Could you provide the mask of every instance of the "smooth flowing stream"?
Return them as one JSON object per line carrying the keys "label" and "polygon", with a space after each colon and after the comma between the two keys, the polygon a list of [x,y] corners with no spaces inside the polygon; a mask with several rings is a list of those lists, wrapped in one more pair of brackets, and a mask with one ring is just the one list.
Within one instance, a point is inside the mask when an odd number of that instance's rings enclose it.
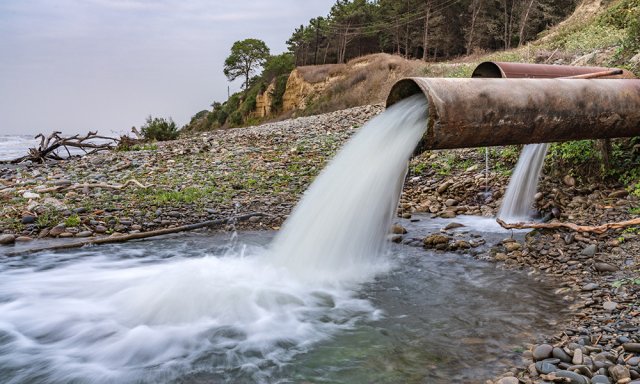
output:
{"label": "smooth flowing stream", "polygon": [[0,256],[0,376],[2,383],[18,384],[151,383],[287,383],[309,382],[364,383],[428,382],[432,383],[477,382],[498,370],[498,362],[520,337],[546,328],[556,316],[557,305],[547,288],[518,274],[499,272],[492,267],[457,255],[430,257],[419,247],[400,246],[390,249],[386,237],[397,203],[410,154],[425,129],[426,106],[421,96],[397,104],[362,128],[315,181],[274,240],[270,234],[241,234],[231,239],[194,234],[134,243],[20,257]]}

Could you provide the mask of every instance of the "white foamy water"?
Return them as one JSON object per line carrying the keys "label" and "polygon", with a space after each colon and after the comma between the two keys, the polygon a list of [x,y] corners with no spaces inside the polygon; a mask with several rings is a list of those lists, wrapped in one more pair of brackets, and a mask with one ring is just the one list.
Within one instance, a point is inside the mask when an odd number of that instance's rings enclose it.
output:
{"label": "white foamy water", "polygon": [[26,155],[29,148],[37,146],[38,141],[34,139],[33,135],[0,135],[0,160],[11,160]]}
{"label": "white foamy water", "polygon": [[306,192],[303,198],[274,241],[273,248],[275,262],[308,279],[337,279],[366,278],[380,268],[380,260],[375,258],[382,254],[391,220],[397,206],[409,158],[426,127],[426,102],[422,94],[409,99],[400,106],[393,106],[381,115],[375,118],[351,140]]}
{"label": "white foamy water", "polygon": [[540,144],[529,144],[524,146],[515,169],[511,177],[497,217],[507,222],[531,221],[531,211],[537,189],[538,181],[548,147],[547,143]]}
{"label": "white foamy water", "polygon": [[[377,318],[379,314],[369,301],[357,297],[358,284],[384,269],[384,240],[397,203],[408,158],[425,128],[426,106],[422,97],[398,103],[361,129],[313,184],[271,247],[235,247],[223,254],[210,254],[194,258],[168,257],[165,250],[157,250],[159,258],[151,260],[140,258],[126,247],[106,247],[107,252],[121,251],[120,257],[75,255],[71,262],[64,259],[46,266],[25,267],[0,269],[0,373],[3,383],[142,383],[181,382],[184,375],[205,372],[217,382],[270,382],[271,372],[320,341],[352,327],[358,321]],[[44,254],[33,258],[54,258],[55,254]]]}

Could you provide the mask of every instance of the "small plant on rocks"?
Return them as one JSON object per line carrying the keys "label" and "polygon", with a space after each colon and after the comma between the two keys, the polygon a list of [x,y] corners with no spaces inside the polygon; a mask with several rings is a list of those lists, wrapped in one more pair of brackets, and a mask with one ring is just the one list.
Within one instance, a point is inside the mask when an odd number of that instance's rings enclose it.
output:
{"label": "small plant on rocks", "polygon": [[148,116],[146,123],[141,128],[142,136],[147,140],[156,140],[160,141],[173,140],[178,137],[178,129],[176,123],[171,118],[167,119]]}

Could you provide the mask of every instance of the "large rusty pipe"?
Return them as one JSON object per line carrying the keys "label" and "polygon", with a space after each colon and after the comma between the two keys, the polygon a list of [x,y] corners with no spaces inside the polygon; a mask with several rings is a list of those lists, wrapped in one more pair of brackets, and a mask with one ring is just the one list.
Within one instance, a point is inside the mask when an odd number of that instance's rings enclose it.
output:
{"label": "large rusty pipe", "polygon": [[399,81],[393,86],[387,99],[387,107],[400,100],[415,94],[422,94],[427,98],[428,110],[427,130],[416,150],[462,148],[535,143],[636,136],[640,135],[640,80],[617,79],[605,80],[561,79],[490,79],[408,78]]}
{"label": "large rusty pipe", "polygon": [[472,78],[551,78],[572,77],[606,71],[621,71],[621,73],[613,74],[609,75],[603,78],[635,78],[634,74],[624,69],[597,67],[592,67],[561,65],[537,64],[506,62],[483,62],[478,65],[472,74]]}

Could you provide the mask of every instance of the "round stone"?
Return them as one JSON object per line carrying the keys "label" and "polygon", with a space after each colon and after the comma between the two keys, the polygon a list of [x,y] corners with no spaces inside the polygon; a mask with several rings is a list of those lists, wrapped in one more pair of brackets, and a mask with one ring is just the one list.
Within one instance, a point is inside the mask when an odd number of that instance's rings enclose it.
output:
{"label": "round stone", "polygon": [[552,346],[548,344],[542,344],[537,346],[536,346],[533,351],[533,357],[534,361],[537,361],[546,359],[550,357],[551,357],[553,349],[553,346]]}

